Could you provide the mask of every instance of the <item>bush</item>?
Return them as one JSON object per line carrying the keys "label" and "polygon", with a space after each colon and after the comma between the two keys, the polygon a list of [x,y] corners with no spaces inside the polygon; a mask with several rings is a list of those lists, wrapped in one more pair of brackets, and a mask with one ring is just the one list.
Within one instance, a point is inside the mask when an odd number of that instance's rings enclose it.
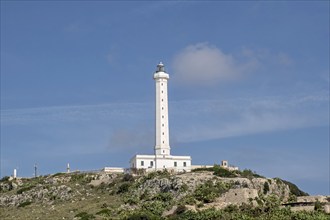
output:
{"label": "bush", "polygon": [[314,208],[315,211],[322,211],[323,209],[321,202],[317,200],[315,203]]}
{"label": "bush", "polygon": [[160,201],[147,201],[142,204],[142,209],[151,213],[154,215],[159,216],[161,216],[163,212],[165,209],[166,205]]}
{"label": "bush", "polygon": [[[208,220],[225,219],[222,214],[224,213],[220,210],[217,210],[213,208],[209,209],[207,209],[197,212],[195,212],[190,210],[186,211],[179,215],[177,216],[179,217],[175,219],[189,219]],[[231,217],[230,219],[232,219]]]}
{"label": "bush", "polygon": [[263,192],[265,194],[267,194],[269,191],[270,190],[268,182],[266,182],[264,183]]}
{"label": "bush", "polygon": [[281,178],[276,178],[276,180],[282,182],[287,185],[288,185],[291,193],[296,196],[308,196],[309,194],[304,192],[301,190],[294,184],[288,181],[280,179]]}
{"label": "bush", "polygon": [[134,181],[134,177],[130,174],[125,174],[123,177],[123,181],[130,182]]}
{"label": "bush", "polygon": [[121,194],[129,191],[129,189],[131,185],[131,183],[125,182],[123,183],[122,183],[119,187],[117,191],[117,194]]}
{"label": "bush", "polygon": [[52,177],[61,176],[65,175],[65,173],[59,172],[60,173],[56,173],[52,175]]}
{"label": "bush", "polygon": [[0,182],[5,182],[9,181],[10,176],[9,178],[9,176],[4,176],[4,177],[0,179]]}
{"label": "bush", "polygon": [[214,167],[208,167],[210,168],[203,167],[201,168],[196,168],[191,171],[192,172],[208,171],[210,171],[214,172]]}
{"label": "bush", "polygon": [[235,171],[242,177],[251,179],[254,178],[266,178],[249,169],[246,169],[242,171]]}
{"label": "bush", "polygon": [[79,220],[88,220],[95,219],[95,216],[93,214],[89,214],[86,212],[81,212],[77,214],[74,216],[81,219]]}
{"label": "bush", "polygon": [[111,210],[104,208],[106,209],[103,209],[95,214],[99,215],[107,217],[110,217],[112,214]]}
{"label": "bush", "polygon": [[179,190],[179,192],[186,192],[189,188],[187,184],[182,184],[182,185]]}
{"label": "bush", "polygon": [[185,205],[180,205],[176,208],[175,213],[177,215],[179,215],[185,212],[187,209]]}
{"label": "bush", "polygon": [[149,212],[144,210],[145,211],[139,210],[129,214],[130,215],[125,218],[122,219],[131,220],[153,220],[160,219],[160,218]]}
{"label": "bush", "polygon": [[134,205],[138,204],[139,200],[139,198],[137,196],[133,195],[125,195],[123,198],[123,200],[125,204]]}
{"label": "bush", "polygon": [[203,184],[198,186],[195,190],[194,194],[193,194],[196,199],[205,203],[209,203],[214,201],[216,197],[220,196],[222,194],[227,191],[230,187],[230,185],[225,183],[219,182],[218,181],[215,185],[210,179]]}
{"label": "bush", "polygon": [[27,186],[20,189],[18,189],[16,193],[18,194],[22,194],[23,192],[28,191],[35,187],[36,186],[31,185],[29,186]]}
{"label": "bush", "polygon": [[236,205],[231,204],[229,205],[226,207],[225,206],[224,212],[233,213],[238,212],[239,211],[239,207]]}
{"label": "bush", "polygon": [[213,174],[220,177],[237,177],[237,175],[235,173],[223,168],[218,165],[215,165],[213,169],[214,169],[214,173]]}
{"label": "bush", "polygon": [[167,193],[167,192],[165,193],[158,193],[158,194],[154,196],[153,200],[156,200],[164,202],[168,202],[172,200],[173,199],[173,195],[171,193]]}
{"label": "bush", "polygon": [[86,178],[84,177],[87,175],[83,174],[72,174],[71,177],[70,181],[73,182],[86,182]]}
{"label": "bush", "polygon": [[196,201],[193,195],[187,195],[181,199],[180,204],[183,204],[192,205],[196,204]]}
{"label": "bush", "polygon": [[17,206],[20,207],[24,207],[29,205],[33,203],[31,201],[27,201],[22,203],[21,203]]}

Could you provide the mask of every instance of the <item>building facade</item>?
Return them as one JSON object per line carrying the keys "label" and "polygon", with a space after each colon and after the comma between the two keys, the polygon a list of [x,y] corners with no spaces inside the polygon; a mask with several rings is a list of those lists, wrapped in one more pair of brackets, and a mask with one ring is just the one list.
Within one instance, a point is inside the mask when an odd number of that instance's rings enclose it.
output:
{"label": "building facade", "polygon": [[173,156],[170,152],[169,131],[168,108],[168,88],[167,84],[169,79],[169,74],[166,73],[163,63],[159,63],[153,77],[155,81],[155,136],[155,140],[154,155],[135,155],[130,161],[130,167],[134,169],[143,169],[147,171],[165,170],[163,169],[172,170],[178,172],[191,172],[191,156]]}

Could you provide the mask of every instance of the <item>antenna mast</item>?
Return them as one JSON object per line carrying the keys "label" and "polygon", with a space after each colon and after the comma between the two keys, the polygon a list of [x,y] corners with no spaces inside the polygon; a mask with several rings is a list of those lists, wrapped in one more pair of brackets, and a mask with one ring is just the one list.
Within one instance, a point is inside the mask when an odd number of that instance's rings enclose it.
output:
{"label": "antenna mast", "polygon": [[37,164],[35,164],[34,167],[34,177],[37,177]]}

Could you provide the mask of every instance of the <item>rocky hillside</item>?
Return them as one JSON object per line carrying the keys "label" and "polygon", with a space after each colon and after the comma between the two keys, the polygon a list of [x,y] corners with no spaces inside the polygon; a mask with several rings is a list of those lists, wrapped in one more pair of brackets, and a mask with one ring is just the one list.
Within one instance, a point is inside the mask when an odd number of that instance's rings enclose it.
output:
{"label": "rocky hillside", "polygon": [[[288,209],[279,209],[281,203],[296,201],[297,196],[303,196],[307,194],[299,190],[295,185],[277,178],[273,179],[264,178],[248,170],[230,172],[217,167],[207,169],[201,169],[191,173],[171,174],[167,172],[156,172],[138,176],[127,174],[85,173],[57,174],[26,179],[22,178],[13,179],[9,178],[3,178],[0,183],[0,205],[0,219],[141,219],[239,219],[245,215],[252,218],[268,219],[263,214],[269,213],[269,209],[282,211],[287,210],[285,214],[296,215]],[[316,212],[322,217],[330,217],[322,212]],[[204,213],[209,217],[198,217]]]}

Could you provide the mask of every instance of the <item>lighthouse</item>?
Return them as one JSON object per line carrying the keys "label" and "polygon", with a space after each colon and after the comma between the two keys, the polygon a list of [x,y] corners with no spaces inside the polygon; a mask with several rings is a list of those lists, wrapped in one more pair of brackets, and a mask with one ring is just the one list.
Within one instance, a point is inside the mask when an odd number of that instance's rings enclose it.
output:
{"label": "lighthouse", "polygon": [[169,111],[168,104],[168,86],[169,74],[165,70],[164,64],[161,61],[157,66],[153,76],[155,83],[155,139],[154,154],[142,154],[138,154],[132,157],[130,161],[130,166],[131,170],[143,169],[147,172],[151,171],[164,170],[172,170],[176,172],[191,172],[191,156],[175,156],[171,155],[170,139],[169,134],[169,119],[168,115]]}
{"label": "lighthouse", "polygon": [[169,76],[165,71],[164,65],[160,62],[157,66],[156,72],[155,72],[153,77],[155,81],[156,87],[155,92],[156,90],[155,99],[156,97],[155,104],[155,117],[156,115],[155,122],[155,155],[170,155],[169,136],[168,110],[168,93],[167,84]]}

